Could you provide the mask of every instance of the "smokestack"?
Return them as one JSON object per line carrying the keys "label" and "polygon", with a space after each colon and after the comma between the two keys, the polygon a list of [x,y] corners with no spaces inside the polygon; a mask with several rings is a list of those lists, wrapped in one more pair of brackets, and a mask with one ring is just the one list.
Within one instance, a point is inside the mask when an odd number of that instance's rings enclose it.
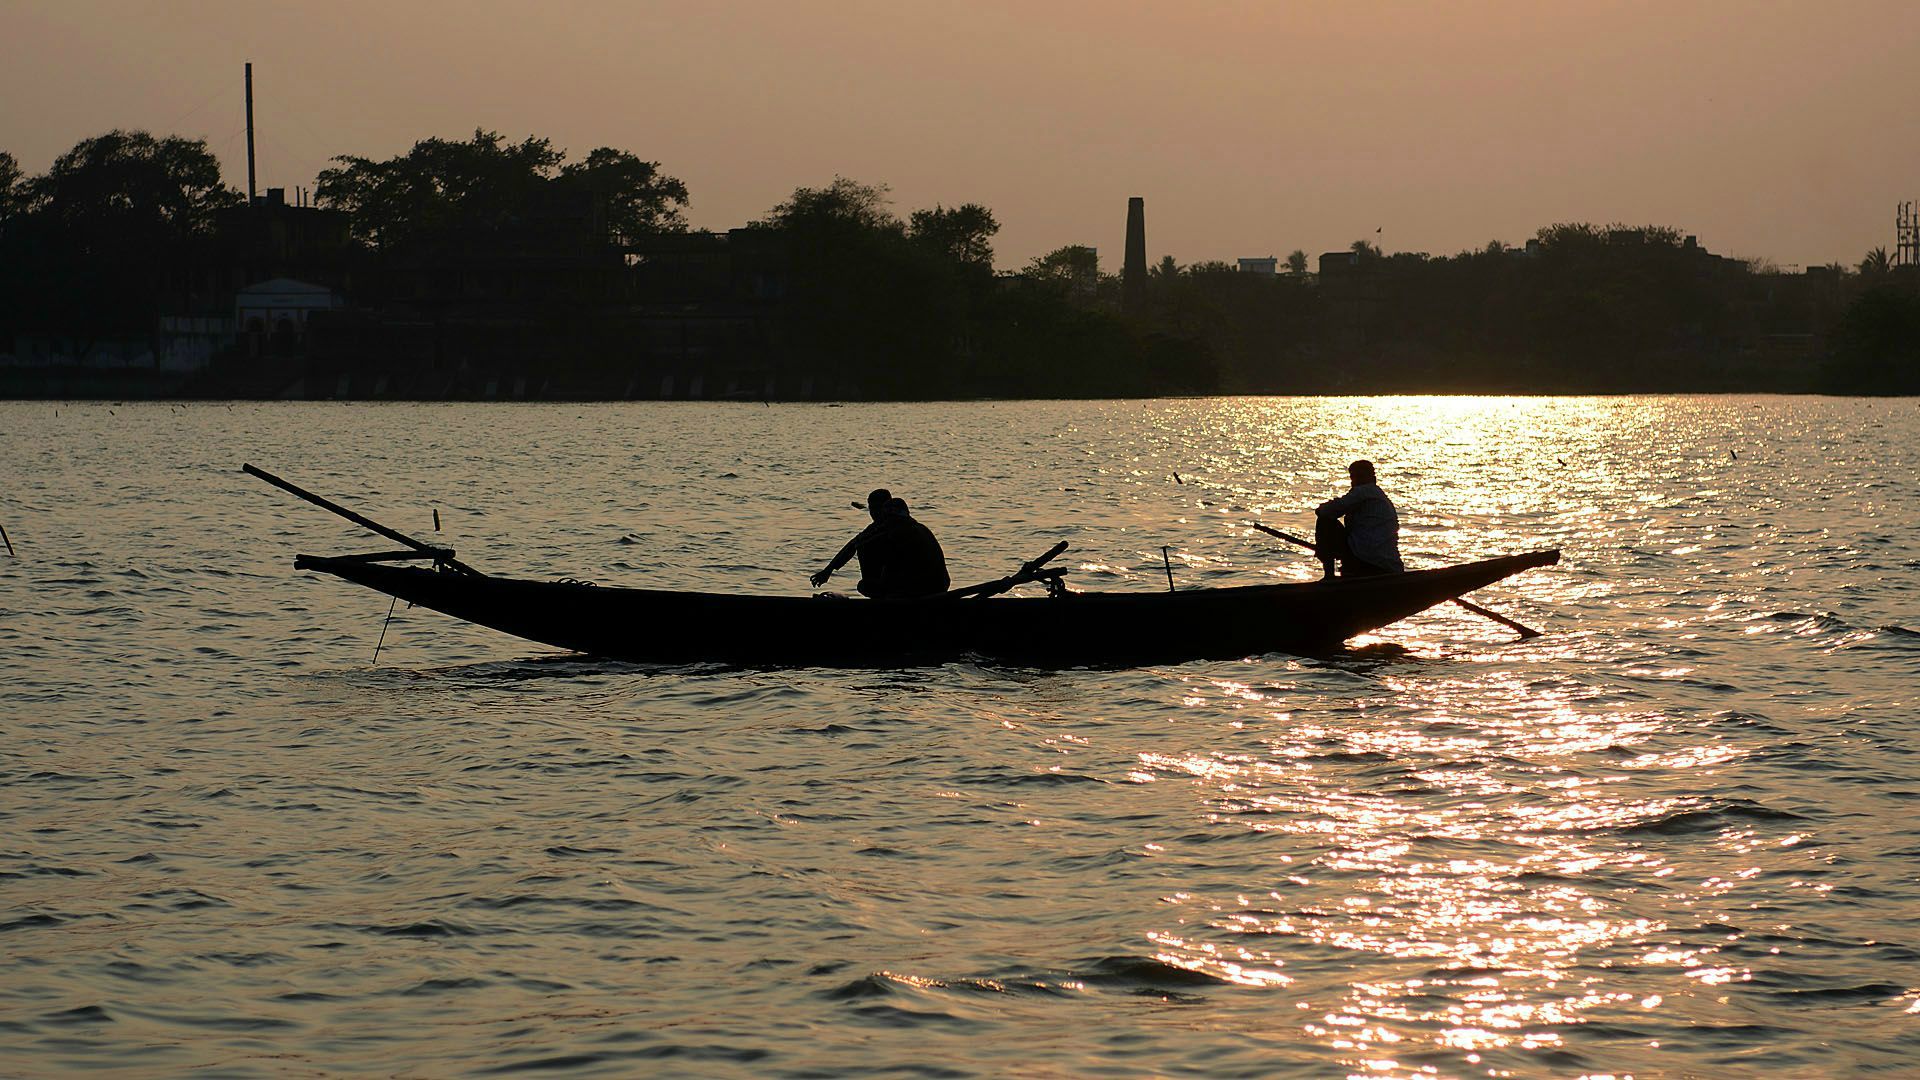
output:
{"label": "smokestack", "polygon": [[1147,280],[1146,255],[1144,232],[1144,198],[1131,196],[1128,203],[1128,211],[1122,285],[1122,307],[1124,311],[1137,312],[1144,308]]}
{"label": "smokestack", "polygon": [[249,206],[256,197],[254,124],[253,105],[252,65],[249,61],[245,65],[245,88]]}

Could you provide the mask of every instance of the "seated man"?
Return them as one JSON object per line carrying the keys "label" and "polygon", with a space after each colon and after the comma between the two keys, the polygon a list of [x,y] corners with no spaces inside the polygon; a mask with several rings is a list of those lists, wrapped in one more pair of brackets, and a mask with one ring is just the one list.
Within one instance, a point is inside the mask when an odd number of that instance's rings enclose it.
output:
{"label": "seated man", "polygon": [[1401,572],[1405,570],[1398,548],[1398,521],[1396,508],[1378,485],[1373,464],[1362,459],[1349,465],[1350,491],[1317,507],[1315,543],[1326,580],[1334,577],[1336,559],[1342,564],[1342,576],[1362,576]]}
{"label": "seated man", "polygon": [[877,489],[869,494],[866,505],[873,522],[843,547],[826,568],[811,576],[813,586],[823,586],[835,571],[857,554],[862,576],[856,590],[872,599],[908,598],[941,594],[949,589],[950,581],[941,547],[930,529],[910,516],[906,501],[893,497],[887,489]]}

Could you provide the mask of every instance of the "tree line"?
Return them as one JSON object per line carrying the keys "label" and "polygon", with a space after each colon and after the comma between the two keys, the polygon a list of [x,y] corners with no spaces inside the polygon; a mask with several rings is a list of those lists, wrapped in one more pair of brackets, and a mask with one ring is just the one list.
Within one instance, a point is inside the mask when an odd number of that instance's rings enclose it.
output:
{"label": "tree line", "polygon": [[[1088,246],[1064,245],[1009,273],[994,269],[995,215],[977,202],[894,212],[885,187],[837,177],[823,187],[801,187],[734,236],[777,253],[782,285],[761,314],[782,357],[852,375],[876,397],[1117,395],[1201,392],[1598,391],[1740,389],[1920,392],[1920,293],[1913,268],[1898,267],[1878,248],[1857,265],[1797,274],[1710,255],[1670,228],[1552,224],[1519,249],[1496,242],[1451,256],[1382,252],[1366,240],[1314,263],[1296,249],[1279,275],[1243,273],[1221,262],[1153,265],[1143,308],[1123,311],[1121,283]],[[357,304],[381,304],[396,267],[454,266],[459,260],[568,245],[573,252],[632,252],[688,232],[689,189],[655,162],[606,146],[573,161],[547,139],[478,131],[468,140],[429,138],[386,160],[342,154],[316,179],[315,204],[345,217]],[[222,216],[245,204],[245,195],[226,186],[206,141],[117,130],[82,141],[39,176],[24,176],[13,157],[0,151],[0,334],[41,329],[84,335],[141,334],[175,301],[170,270],[210,255]],[[626,293],[584,295],[567,287],[544,299],[555,321],[588,321]]]}

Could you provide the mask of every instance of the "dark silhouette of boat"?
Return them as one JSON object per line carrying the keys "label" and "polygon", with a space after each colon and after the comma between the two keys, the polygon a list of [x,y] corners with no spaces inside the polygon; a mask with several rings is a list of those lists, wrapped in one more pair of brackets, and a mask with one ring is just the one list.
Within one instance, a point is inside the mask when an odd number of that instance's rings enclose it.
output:
{"label": "dark silhouette of boat", "polygon": [[1533,567],[1555,564],[1560,552],[1548,550],[1399,574],[1323,581],[1160,592],[1069,592],[1056,571],[1023,570],[1025,581],[1045,580],[1051,595],[1035,597],[997,595],[1012,578],[932,598],[882,601],[806,596],[769,596],[639,589],[494,577],[468,571],[397,566],[359,556],[298,556],[296,568],[331,574],[391,596],[524,639],[601,657],[640,662],[722,662],[755,665],[909,665],[969,656],[1023,664],[1116,666],[1204,659],[1231,659],[1276,652],[1315,654]]}
{"label": "dark silhouette of boat", "polygon": [[[294,567],[334,575],[401,600],[531,641],[610,659],[662,663],[718,662],[757,665],[888,666],[927,663],[968,656],[1026,664],[1109,666],[1334,650],[1347,640],[1450,600],[1530,637],[1539,632],[1459,598],[1529,568],[1557,564],[1559,550],[1537,551],[1435,569],[1323,581],[1160,592],[1075,593],[1065,587],[1064,570],[1045,566],[1069,546],[1063,541],[1006,577],[926,598],[864,601],[834,596],[769,596],[606,587],[578,581],[538,581],[489,576],[457,560],[453,550],[419,541],[260,469],[244,464],[243,471],[406,546],[406,550],[342,556],[298,555]],[[1031,583],[1046,585],[1045,597],[1005,597],[1012,588]],[[1257,524],[1255,528],[1308,548],[1312,543]],[[430,560],[432,569],[395,564]]]}

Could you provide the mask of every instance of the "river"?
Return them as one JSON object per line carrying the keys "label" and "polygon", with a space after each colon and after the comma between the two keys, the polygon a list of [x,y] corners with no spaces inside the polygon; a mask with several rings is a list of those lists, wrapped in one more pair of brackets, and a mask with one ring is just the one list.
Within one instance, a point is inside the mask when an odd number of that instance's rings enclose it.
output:
{"label": "river", "polygon": [[[1920,1054],[1920,401],[1786,397],[1247,399],[824,406],[694,403],[488,405],[0,403],[0,726],[0,1071],[8,1075],[346,1075],[1760,1077],[1901,1074]],[[1355,457],[1371,457],[1400,509],[1410,566],[1558,546],[1565,560],[1475,594],[1481,603],[1548,632],[1531,642],[1458,608],[1434,609],[1323,659],[1276,656],[1119,670],[1040,670],[962,662],[909,670],[658,668],[588,661],[402,606],[336,579],[292,571],[291,557],[392,547],[240,473],[250,461],[500,574],[664,587],[793,593],[865,520],[848,502],[887,485],[941,536],[956,585],[1000,576],[1064,538],[1075,589],[1165,589],[1164,545],[1180,588],[1309,577],[1318,568],[1245,527],[1251,520],[1301,532]]]}

